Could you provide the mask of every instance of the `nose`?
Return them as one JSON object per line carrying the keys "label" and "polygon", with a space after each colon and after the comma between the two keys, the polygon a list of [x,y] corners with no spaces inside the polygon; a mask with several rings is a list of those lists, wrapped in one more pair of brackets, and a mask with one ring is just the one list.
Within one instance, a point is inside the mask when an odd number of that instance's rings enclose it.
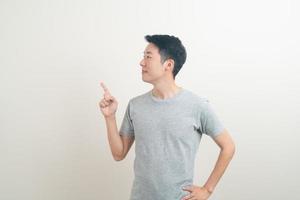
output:
{"label": "nose", "polygon": [[145,62],[143,58],[140,62],[140,66],[144,67],[145,66]]}

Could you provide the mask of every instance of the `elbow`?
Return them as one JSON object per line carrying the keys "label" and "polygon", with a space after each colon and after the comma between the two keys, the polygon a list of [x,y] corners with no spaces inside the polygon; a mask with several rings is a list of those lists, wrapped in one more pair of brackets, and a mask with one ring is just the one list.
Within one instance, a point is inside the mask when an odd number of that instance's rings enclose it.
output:
{"label": "elbow", "polygon": [[124,159],[119,157],[114,157],[114,160],[117,161],[122,161]]}
{"label": "elbow", "polygon": [[114,160],[117,161],[121,161],[126,157],[118,155],[117,155],[113,155]]}
{"label": "elbow", "polygon": [[234,144],[233,143],[233,147],[232,145],[230,152],[231,152],[231,159],[233,157],[236,151],[236,148]]}
{"label": "elbow", "polygon": [[228,156],[226,157],[230,157],[228,158],[232,159],[236,151],[236,148],[234,143],[233,143],[229,145],[228,145],[221,149],[222,152]]}

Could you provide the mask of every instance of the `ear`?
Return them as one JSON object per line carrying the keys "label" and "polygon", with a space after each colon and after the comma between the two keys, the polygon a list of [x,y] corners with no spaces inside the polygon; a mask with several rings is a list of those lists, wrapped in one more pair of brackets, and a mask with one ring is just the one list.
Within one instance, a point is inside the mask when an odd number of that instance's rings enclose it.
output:
{"label": "ear", "polygon": [[174,67],[174,63],[175,64],[173,59],[167,59],[165,62],[166,66],[166,70],[168,70],[172,72]]}

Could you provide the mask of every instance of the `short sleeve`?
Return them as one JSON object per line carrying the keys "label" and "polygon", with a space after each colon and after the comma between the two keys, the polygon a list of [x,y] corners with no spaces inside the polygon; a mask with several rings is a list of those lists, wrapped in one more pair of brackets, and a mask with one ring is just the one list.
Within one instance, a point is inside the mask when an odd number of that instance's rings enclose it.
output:
{"label": "short sleeve", "polygon": [[123,118],[122,124],[120,130],[120,135],[126,136],[130,136],[130,137],[134,136],[134,129],[131,116],[132,108],[132,107],[130,100],[127,106],[125,114]]}
{"label": "short sleeve", "polygon": [[213,138],[220,134],[224,128],[223,124],[222,123],[218,117],[215,111],[207,99],[204,104],[203,110],[202,110],[200,118],[202,130],[202,133],[204,133]]}

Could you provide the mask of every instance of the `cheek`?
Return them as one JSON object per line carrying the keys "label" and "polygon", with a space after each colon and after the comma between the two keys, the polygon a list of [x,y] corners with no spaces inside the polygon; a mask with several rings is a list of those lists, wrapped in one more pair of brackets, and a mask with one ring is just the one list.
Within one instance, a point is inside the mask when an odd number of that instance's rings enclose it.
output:
{"label": "cheek", "polygon": [[164,73],[164,69],[163,66],[160,65],[156,67],[156,70],[157,74],[161,74],[160,75]]}
{"label": "cheek", "polygon": [[160,75],[162,73],[162,69],[158,66],[152,66],[149,71],[152,73],[150,74]]}
{"label": "cheek", "polygon": [[163,67],[159,61],[157,62],[153,62],[147,61],[149,62],[145,62],[145,63],[147,67],[147,71],[151,73],[151,74],[160,75],[163,73],[164,73],[164,71]]}
{"label": "cheek", "polygon": [[163,64],[162,66],[160,62],[156,62],[151,64],[152,67],[151,68],[156,71],[160,73],[164,71],[163,66]]}

